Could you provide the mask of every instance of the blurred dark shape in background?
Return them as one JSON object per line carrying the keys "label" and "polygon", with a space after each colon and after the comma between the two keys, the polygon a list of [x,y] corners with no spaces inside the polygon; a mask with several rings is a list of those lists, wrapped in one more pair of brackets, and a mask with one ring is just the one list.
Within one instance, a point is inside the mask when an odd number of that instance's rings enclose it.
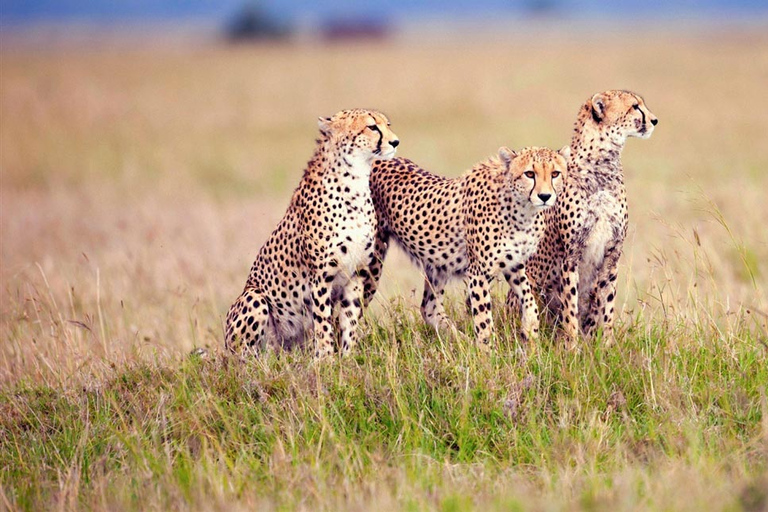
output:
{"label": "blurred dark shape in background", "polygon": [[287,23],[279,21],[276,17],[269,14],[258,2],[253,1],[245,4],[239,10],[225,25],[224,32],[226,39],[235,43],[254,41],[274,40],[285,39],[291,35],[292,29]]}
{"label": "blurred dark shape in background", "polygon": [[551,15],[562,8],[562,6],[558,0],[528,0],[525,6],[524,6],[529,16],[544,16]]}
{"label": "blurred dark shape in background", "polygon": [[321,28],[321,38],[327,41],[372,40],[382,40],[388,37],[391,33],[391,26],[389,22],[378,19],[366,18],[350,18],[346,19],[332,19],[325,22]]}

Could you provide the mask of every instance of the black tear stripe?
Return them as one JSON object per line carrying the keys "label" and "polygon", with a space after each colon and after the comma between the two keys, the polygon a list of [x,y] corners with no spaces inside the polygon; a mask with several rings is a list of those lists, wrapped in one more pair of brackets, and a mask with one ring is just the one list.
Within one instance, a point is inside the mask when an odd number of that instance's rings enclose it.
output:
{"label": "black tear stripe", "polygon": [[633,109],[636,110],[637,110],[641,113],[642,119],[642,124],[645,125],[646,123],[646,116],[644,112],[641,107],[637,104],[635,105],[633,105]]}
{"label": "black tear stripe", "polygon": [[383,141],[383,135],[378,125],[374,125],[370,127],[370,128],[375,131],[379,134],[379,139],[377,143],[376,149],[373,153],[380,154],[381,150],[381,146]]}

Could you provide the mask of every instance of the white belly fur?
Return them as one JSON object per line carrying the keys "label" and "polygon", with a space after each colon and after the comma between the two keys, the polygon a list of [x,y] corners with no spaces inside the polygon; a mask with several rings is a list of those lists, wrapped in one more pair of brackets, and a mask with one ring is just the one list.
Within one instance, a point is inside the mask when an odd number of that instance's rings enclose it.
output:
{"label": "white belly fur", "polygon": [[598,192],[591,197],[589,203],[589,210],[595,213],[597,218],[586,240],[579,268],[579,290],[580,302],[587,299],[595,284],[597,274],[603,263],[606,247],[613,238],[615,230],[614,222],[620,222],[619,206],[615,198],[606,192]]}

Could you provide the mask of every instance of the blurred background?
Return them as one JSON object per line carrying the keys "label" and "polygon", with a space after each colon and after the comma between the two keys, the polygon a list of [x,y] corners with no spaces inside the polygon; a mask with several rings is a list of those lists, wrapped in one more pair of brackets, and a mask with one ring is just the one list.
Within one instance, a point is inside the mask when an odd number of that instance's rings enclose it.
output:
{"label": "blurred background", "polygon": [[[316,117],[354,106],[385,111],[402,142],[398,153],[439,174],[455,177],[502,146],[568,145],[577,110],[592,94],[612,87],[638,91],[661,121],[651,140],[629,140],[623,157],[630,203],[630,230],[620,271],[619,320],[627,325],[637,318],[685,324],[714,323],[727,332],[732,322],[752,322],[762,330],[766,312],[768,188],[768,4],[759,0],[602,2],[580,0],[369,2],[195,0],[173,1],[5,0],[0,7],[0,332],[0,379],[89,371],[115,361],[178,356],[197,346],[221,346],[223,314],[242,289],[254,255],[281,217],[315,145]],[[383,288],[370,313],[377,319],[399,304],[417,315],[422,276],[395,250],[386,261]],[[460,316],[461,283],[452,288]]]}
{"label": "blurred background", "polygon": [[693,20],[719,23],[764,18],[768,8],[762,0],[669,0],[648,0],[644,2],[603,2],[596,0],[479,0],[471,3],[458,0],[422,0],[418,1],[394,0],[387,2],[344,0],[317,2],[305,0],[175,0],[171,1],[125,0],[102,2],[91,0],[5,0],[0,19],[7,26],[20,26],[38,23],[76,23],[125,27],[150,23],[174,25],[188,23],[214,30],[224,27],[236,37],[249,35],[271,37],[314,32],[329,36],[375,33],[382,35],[389,31],[421,31],[425,23],[437,26],[460,25],[469,22],[494,20],[498,26],[514,19],[547,18],[565,20],[629,20],[641,18],[657,23],[663,21],[685,24]]}
{"label": "blurred background", "polygon": [[87,0],[5,0],[0,13],[0,25],[6,34],[10,31],[45,44],[92,40],[97,45],[112,37],[131,35],[152,36],[152,40],[186,35],[191,40],[207,40],[221,36],[229,41],[280,40],[359,40],[411,36],[421,38],[431,35],[450,39],[508,34],[512,30],[539,29],[542,24],[556,26],[558,30],[578,28],[585,32],[619,32],[638,25],[684,30],[694,27],[723,27],[764,26],[768,11],[768,5],[762,0],[708,0],[695,2],[688,0],[651,0],[643,2],[603,2],[596,0],[481,0],[470,3],[458,0],[423,0],[416,2],[401,0],[385,2],[342,0],[315,2],[304,0],[179,0],[167,1],[121,0],[106,2]]}

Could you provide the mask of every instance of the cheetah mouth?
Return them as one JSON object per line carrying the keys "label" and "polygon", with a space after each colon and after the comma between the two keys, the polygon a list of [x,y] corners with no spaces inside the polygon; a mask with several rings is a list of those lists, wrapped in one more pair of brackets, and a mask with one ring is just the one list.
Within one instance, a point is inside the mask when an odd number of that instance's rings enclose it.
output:
{"label": "cheetah mouth", "polygon": [[642,126],[638,131],[638,137],[644,139],[646,139],[650,137],[653,131],[653,127]]}
{"label": "cheetah mouth", "polygon": [[383,159],[389,159],[393,157],[396,153],[396,150],[397,149],[393,148],[386,151],[376,150],[372,153],[378,158]]}

